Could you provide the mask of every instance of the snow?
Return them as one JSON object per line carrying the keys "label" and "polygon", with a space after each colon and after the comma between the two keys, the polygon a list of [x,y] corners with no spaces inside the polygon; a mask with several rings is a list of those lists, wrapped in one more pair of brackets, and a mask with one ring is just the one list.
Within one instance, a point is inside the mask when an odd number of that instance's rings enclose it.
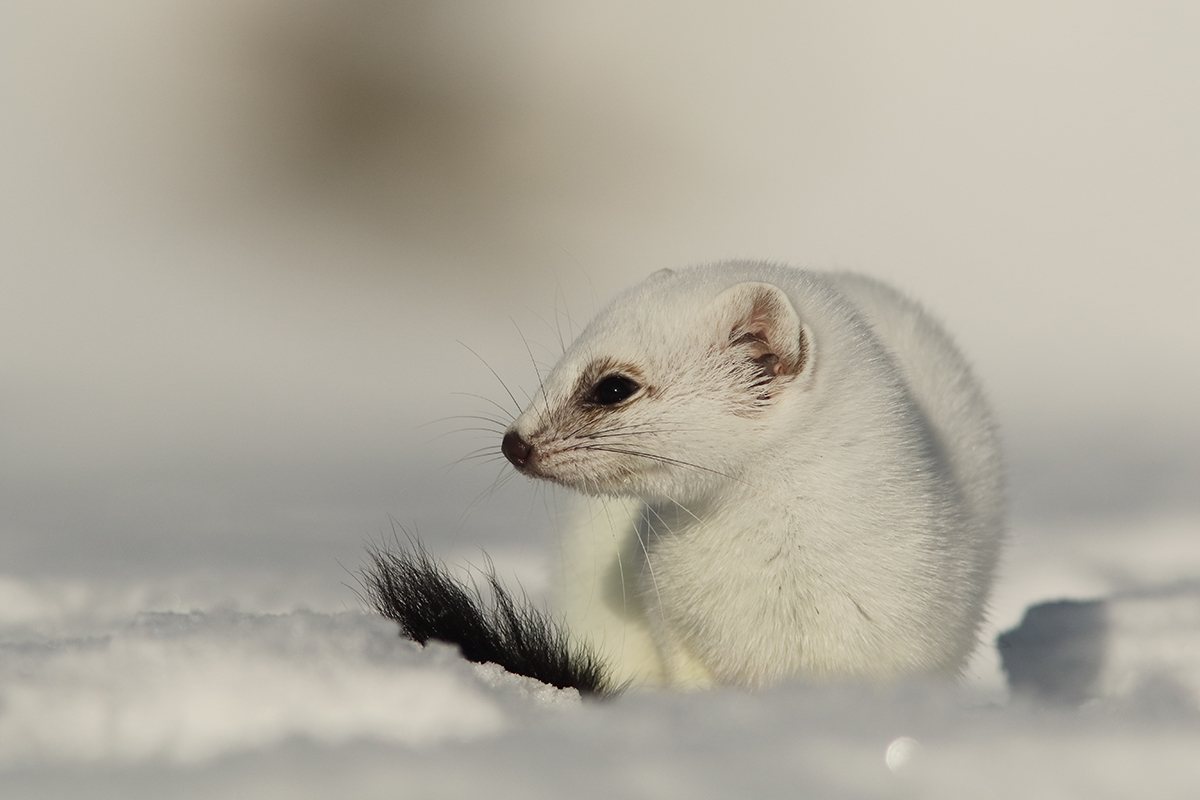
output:
{"label": "snow", "polygon": [[9,756],[0,784],[8,797],[94,796],[149,797],[169,786],[172,796],[326,797],[465,796],[488,792],[527,797],[611,797],[828,796],[1129,797],[1153,785],[1157,797],[1186,797],[1195,787],[1196,717],[1096,708],[1069,713],[990,703],[971,691],[917,686],[888,691],[791,685],[756,694],[720,691],[703,695],[638,694],[607,704],[580,703],[577,694],[553,700],[485,669],[468,668],[445,647],[419,653],[363,619],[301,614],[266,620],[235,615],[147,620],[103,643],[67,643],[54,655],[34,654],[26,664],[38,674],[6,692],[4,743]]}
{"label": "snow", "polygon": [[[964,686],[910,685],[891,688],[789,684],[758,693],[725,691],[697,694],[633,691],[609,703],[591,702],[488,665],[469,665],[448,645],[419,646],[399,639],[393,625],[363,611],[250,613],[220,607],[188,612],[140,612],[124,618],[121,609],[76,606],[71,621],[58,604],[39,601],[67,593],[8,580],[4,596],[23,600],[23,615],[0,628],[0,792],[6,797],[153,797],[169,785],[177,797],[300,797],[467,796],[500,789],[502,796],[658,797],[805,796],[990,797],[1129,797],[1153,787],[1155,797],[1191,797],[1200,774],[1195,754],[1200,737],[1200,591],[1195,581],[1029,610],[1008,648],[1026,661],[1013,697],[1001,687],[990,642]],[[1200,574],[1200,547],[1191,528],[1165,526],[1159,534],[1181,573]],[[1051,561],[1054,549],[1018,540],[1012,560]],[[1040,590],[1009,579],[1000,596]],[[1131,564],[1108,564],[1128,580]],[[1059,568],[1065,585],[1075,577]]]}
{"label": "snow", "polygon": [[[0,6],[0,474],[0,798],[649,797],[1193,798],[1200,783],[1200,340],[1197,317],[1195,9],[1175,4],[1018,3],[996,6],[799,4],[637,3],[445,5],[114,0],[60,5],[18,0]],[[537,386],[535,374],[607,296],[655,269],[729,255],[862,269],[906,288],[948,323],[992,395],[1011,458],[1012,531],[983,642],[962,685],[818,686],[795,682],[760,692],[636,693],[600,704],[461,659],[447,646],[416,647],[362,607],[354,578],[368,547],[404,528],[464,574],[490,557],[505,582],[544,602],[554,561],[557,494],[506,472],[497,452],[499,422]]]}
{"label": "snow", "polygon": [[133,762],[152,759],[191,763],[238,751],[266,748],[292,738],[306,738],[329,746],[365,738],[414,745],[497,733],[503,721],[501,712],[457,664],[451,651],[419,653],[376,620],[359,614],[324,615],[301,612],[273,616],[230,613],[158,613],[139,614],[131,623],[107,635],[9,646],[4,683],[0,748],[8,765],[34,761]]}

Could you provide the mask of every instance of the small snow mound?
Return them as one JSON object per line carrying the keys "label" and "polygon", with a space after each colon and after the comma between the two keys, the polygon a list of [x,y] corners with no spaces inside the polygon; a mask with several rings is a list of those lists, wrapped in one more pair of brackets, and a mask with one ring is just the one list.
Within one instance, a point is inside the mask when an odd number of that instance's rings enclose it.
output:
{"label": "small snow mound", "polygon": [[561,689],[526,676],[517,675],[494,663],[472,664],[479,678],[487,685],[503,692],[520,701],[540,707],[553,707],[562,708],[575,707],[581,703],[581,695],[577,689],[570,687]]}

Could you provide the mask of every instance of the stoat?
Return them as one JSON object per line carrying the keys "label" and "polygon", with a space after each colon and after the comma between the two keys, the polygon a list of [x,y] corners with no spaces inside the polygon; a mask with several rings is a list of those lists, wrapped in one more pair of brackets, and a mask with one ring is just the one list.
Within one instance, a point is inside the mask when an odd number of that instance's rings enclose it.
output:
{"label": "stoat", "polygon": [[594,496],[564,540],[561,578],[566,630],[544,616],[518,609],[493,580],[499,603],[490,609],[421,553],[378,554],[367,582],[376,607],[416,640],[446,639],[460,644],[469,659],[494,660],[514,671],[600,693],[621,685],[758,687],[791,677],[887,680],[905,676],[959,676],[976,645],[1004,529],[1002,470],[996,432],[977,381],[944,331],[918,305],[877,281],[855,274],[809,272],[761,262],[733,262],[676,271],[662,270],[609,303],[566,351],[503,438],[501,451],[520,472]]}
{"label": "stoat", "polygon": [[564,544],[563,590],[568,631],[597,648],[612,681],[690,686],[721,684],[758,687],[789,677],[888,679],[911,675],[959,675],[976,645],[1004,529],[1002,471],[996,432],[978,383],[945,332],[918,305],[877,281],[855,274],[810,272],[757,262],[736,262],[655,274],[611,302],[570,346],[503,438],[502,453],[523,473],[609,500],[585,514]]}

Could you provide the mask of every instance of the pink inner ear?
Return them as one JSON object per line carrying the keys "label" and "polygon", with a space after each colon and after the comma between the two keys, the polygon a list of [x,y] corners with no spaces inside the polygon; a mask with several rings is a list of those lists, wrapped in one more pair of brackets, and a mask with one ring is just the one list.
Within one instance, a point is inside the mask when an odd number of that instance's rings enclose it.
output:
{"label": "pink inner ear", "polygon": [[742,300],[750,305],[741,322],[734,327],[731,338],[731,344],[749,345],[754,359],[762,363],[769,357],[771,371],[775,374],[797,374],[803,370],[807,359],[807,344],[803,332],[796,324],[795,313],[786,297],[779,290],[767,285],[758,285],[747,288],[747,296]]}
{"label": "pink inner ear", "polygon": [[748,331],[739,334],[730,342],[731,346],[746,346],[748,350],[752,353],[752,358],[757,359],[773,352],[771,347],[765,336],[760,333]]}

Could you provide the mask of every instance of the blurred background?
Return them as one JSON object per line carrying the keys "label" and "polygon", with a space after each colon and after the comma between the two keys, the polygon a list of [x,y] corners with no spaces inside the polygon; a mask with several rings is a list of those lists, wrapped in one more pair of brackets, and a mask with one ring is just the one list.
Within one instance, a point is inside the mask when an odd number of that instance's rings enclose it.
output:
{"label": "blurred background", "polygon": [[[1170,580],[1200,563],[1171,543],[1200,522],[1200,332],[1196,5],[1190,2],[719,2],[334,0],[7,0],[0,11],[0,621],[12,625],[98,613],[221,604],[253,609],[358,607],[352,588],[365,542],[391,535],[394,523],[420,534],[438,554],[479,563],[482,547],[534,594],[543,589],[553,548],[553,495],[520,479],[504,481],[501,461],[463,457],[500,439],[477,420],[443,418],[516,410],[498,375],[522,404],[560,348],[610,295],[656,269],[738,256],[868,272],[908,290],[948,324],[988,388],[1009,445],[1015,538],[1008,566],[1045,597],[1106,591],[1124,581]],[[1120,575],[1097,553],[1130,535],[1145,538],[1144,559]],[[1000,591],[997,625],[1012,624],[1023,604]],[[1028,540],[1042,540],[1037,561],[1021,556]]]}

